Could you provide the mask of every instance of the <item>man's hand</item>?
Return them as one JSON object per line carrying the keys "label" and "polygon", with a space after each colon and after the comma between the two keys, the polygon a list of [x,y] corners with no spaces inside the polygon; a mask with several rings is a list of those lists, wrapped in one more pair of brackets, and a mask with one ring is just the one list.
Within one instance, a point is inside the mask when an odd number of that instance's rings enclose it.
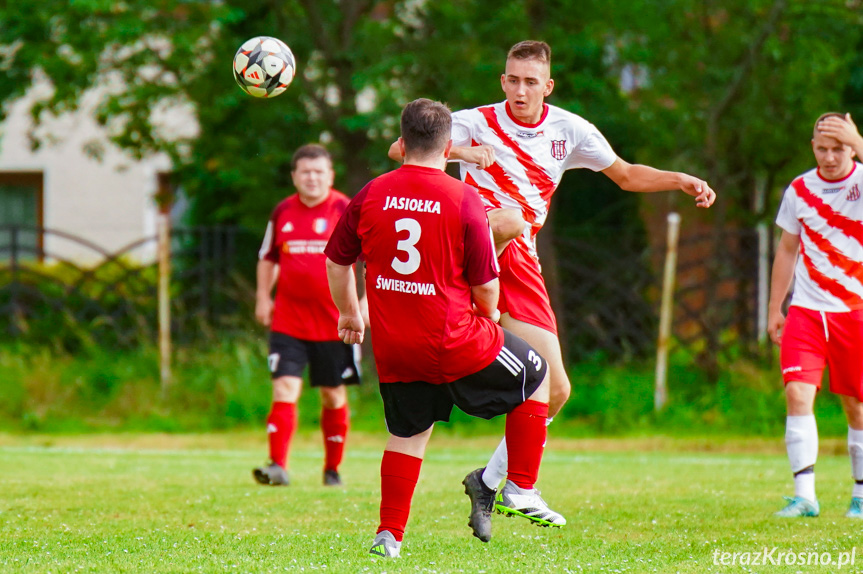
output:
{"label": "man's hand", "polygon": [[450,152],[449,159],[464,161],[464,162],[476,164],[479,169],[486,169],[494,163],[495,159],[494,147],[486,144],[482,145],[466,147],[453,147]]}
{"label": "man's hand", "polygon": [[781,345],[782,332],[784,327],[785,317],[781,311],[769,311],[768,316],[768,332],[771,339],[776,345]]}
{"label": "man's hand", "polygon": [[362,343],[364,336],[364,332],[365,326],[362,314],[358,313],[354,315],[340,315],[338,319],[338,331],[340,339],[347,344],[358,344]]}
{"label": "man's hand", "polygon": [[269,327],[272,320],[274,305],[272,298],[268,296],[260,296],[256,298],[255,315],[258,322],[264,326]]}
{"label": "man's hand", "polygon": [[681,173],[680,189],[685,193],[696,198],[696,207],[708,208],[713,204],[716,198],[716,194],[709,186],[706,181],[697,178],[689,175]]}
{"label": "man's hand", "polygon": [[863,146],[863,138],[859,133],[857,126],[853,121],[850,114],[847,113],[844,120],[838,117],[833,116],[825,118],[818,123],[817,128],[820,133],[826,136],[831,137],[846,145],[858,150]]}

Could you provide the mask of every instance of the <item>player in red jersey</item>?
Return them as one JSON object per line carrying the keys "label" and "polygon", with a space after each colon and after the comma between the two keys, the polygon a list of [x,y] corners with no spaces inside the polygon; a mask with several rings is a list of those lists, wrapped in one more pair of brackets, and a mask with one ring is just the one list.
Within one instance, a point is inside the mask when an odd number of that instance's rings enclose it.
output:
{"label": "player in red jersey", "polygon": [[[555,86],[550,76],[551,49],[545,42],[527,41],[514,45],[509,51],[500,83],[507,99],[499,103],[454,113],[451,159],[461,161],[461,179],[479,189],[489,216],[501,265],[499,310],[502,314],[501,325],[527,341],[547,359],[550,373],[550,416],[554,417],[568,399],[571,387],[562,357],[555,318],[541,272],[536,250],[536,235],[545,221],[552,196],[566,170],[584,168],[602,172],[626,191],[649,192],[678,189],[694,197],[697,205],[706,209],[715,201],[715,193],[705,181],[683,173],[663,171],[644,165],[631,164],[618,157],[597,128],[579,116],[544,102]],[[483,481],[490,487],[496,487],[507,473],[506,441],[502,441],[483,472]],[[521,504],[509,483],[503,489],[497,507],[500,512],[512,514]],[[401,157],[394,144],[390,149],[390,157],[397,160]]]}
{"label": "player in red jersey", "polygon": [[[339,310],[339,334],[346,343],[359,343],[365,331],[349,267],[362,255],[367,266],[366,281],[370,323],[375,335],[373,346],[389,437],[381,465],[380,523],[370,553],[382,556],[398,556],[425,450],[435,421],[448,421],[453,405],[474,416],[488,418],[507,413],[506,436],[511,454],[508,478],[517,485],[522,496],[539,507],[541,499],[535,487],[546,434],[548,390],[545,361],[532,347],[497,325],[498,271],[485,210],[475,189],[443,173],[450,145],[451,115],[445,105],[422,98],[408,104],[402,112],[400,145],[404,148],[405,165],[373,180],[354,197],[326,247],[328,277],[333,298]],[[483,484],[476,470],[462,481],[472,504],[469,523],[476,537],[489,541],[495,490]],[[547,513],[535,518],[552,524]]]}
{"label": "player in red jersey", "polygon": [[[767,328],[773,341],[781,347],[780,363],[785,387],[787,410],[785,443],[794,479],[795,495],[777,515],[781,517],[819,516],[820,510],[815,493],[814,469],[818,451],[818,434],[813,408],[825,365],[829,368],[829,389],[840,396],[848,423],[847,441],[855,483],[847,516],[863,520],[863,351],[863,199],[863,165],[854,161],[854,155],[863,156],[863,140],[849,115],[830,113],[821,116],[814,126],[812,146],[818,167],[796,178],[786,190],[776,220],[783,231],[774,259]],[[787,319],[781,310],[793,278],[795,282]]]}
{"label": "player in red jersey", "polygon": [[[297,404],[302,388],[302,373],[308,364],[311,386],[319,388],[322,404],[321,424],[325,449],[324,484],[335,486],[342,484],[338,470],[343,457],[349,421],[346,385],[359,383],[359,367],[354,353],[359,347],[344,346],[337,334],[338,311],[330,298],[327,282],[324,248],[336,224],[349,203],[349,198],[332,188],[334,177],[330,155],[323,146],[312,144],[299,147],[292,159],[292,179],[297,192],[276,205],[267,227],[257,267],[256,319],[271,329],[269,363],[273,385],[273,401],[267,424],[271,463],[253,470],[254,477],[260,484],[289,485],[287,460],[291,441],[297,425]],[[276,288],[275,302],[271,296],[274,283]]]}

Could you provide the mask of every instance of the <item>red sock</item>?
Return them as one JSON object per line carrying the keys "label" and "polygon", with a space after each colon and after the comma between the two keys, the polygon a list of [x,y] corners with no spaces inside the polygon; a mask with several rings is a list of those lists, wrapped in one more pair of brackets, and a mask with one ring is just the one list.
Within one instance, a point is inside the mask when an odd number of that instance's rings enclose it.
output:
{"label": "red sock", "polygon": [[287,469],[286,462],[291,440],[297,425],[297,408],[296,403],[274,402],[267,421],[267,429],[271,461]]}
{"label": "red sock", "polygon": [[547,433],[546,426],[546,420],[548,416],[548,404],[531,400],[527,400],[507,415],[506,419],[505,434],[509,461],[507,478],[521,488],[533,488],[537,480]]}
{"label": "red sock", "polygon": [[376,534],[384,530],[390,531],[397,541],[402,541],[407,521],[409,516],[412,497],[419,477],[422,459],[396,452],[385,450],[383,456],[381,464],[381,491],[380,524]]}
{"label": "red sock", "polygon": [[337,471],[339,466],[342,461],[345,446],[346,436],[349,426],[349,412],[348,405],[347,404],[338,408],[322,410],[321,427],[323,432],[325,453],[325,461],[324,470],[330,470]]}

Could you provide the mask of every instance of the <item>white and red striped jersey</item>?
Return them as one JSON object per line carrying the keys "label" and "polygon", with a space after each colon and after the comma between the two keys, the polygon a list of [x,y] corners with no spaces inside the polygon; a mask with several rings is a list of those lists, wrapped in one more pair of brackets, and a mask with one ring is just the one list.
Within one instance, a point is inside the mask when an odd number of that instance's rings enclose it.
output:
{"label": "white and red striped jersey", "polygon": [[800,236],[800,251],[795,270],[795,284],[791,304],[813,310],[829,312],[845,312],[863,308],[863,201],[860,196],[863,189],[863,164],[855,162],[851,173],[843,179],[834,181],[823,179],[816,168],[796,178],[786,190],[776,220],[777,225],[789,233]]}
{"label": "white and red striped jersey", "polygon": [[503,207],[521,210],[524,219],[529,225],[518,242],[536,258],[535,236],[546,220],[552,195],[567,169],[586,168],[599,172],[610,167],[617,158],[609,143],[594,125],[579,116],[557,107],[545,104],[541,120],[532,126],[519,121],[512,116],[506,101],[494,104],[453,113],[452,137],[454,146],[492,145],[495,152],[495,164],[481,171],[475,164],[461,162],[461,176],[464,181],[478,189],[487,209]]}

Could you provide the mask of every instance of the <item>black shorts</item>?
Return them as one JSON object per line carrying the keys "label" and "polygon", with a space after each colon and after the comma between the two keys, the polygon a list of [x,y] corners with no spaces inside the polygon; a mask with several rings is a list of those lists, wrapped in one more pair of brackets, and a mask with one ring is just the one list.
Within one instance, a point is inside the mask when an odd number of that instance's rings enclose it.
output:
{"label": "black shorts", "polygon": [[307,364],[309,365],[309,379],[312,387],[337,387],[341,385],[360,384],[359,347],[355,345],[347,345],[340,341],[326,341],[322,342],[301,340],[282,333],[270,332],[268,363],[272,379],[287,376],[301,377]]}
{"label": "black shorts", "polygon": [[388,431],[395,436],[407,438],[425,431],[437,421],[448,422],[453,406],[457,406],[467,414],[486,419],[510,412],[529,398],[536,390],[545,378],[547,367],[545,360],[524,340],[504,330],[504,344],[498,356],[490,365],[479,371],[450,383],[434,384],[421,381],[384,383],[380,385]]}

